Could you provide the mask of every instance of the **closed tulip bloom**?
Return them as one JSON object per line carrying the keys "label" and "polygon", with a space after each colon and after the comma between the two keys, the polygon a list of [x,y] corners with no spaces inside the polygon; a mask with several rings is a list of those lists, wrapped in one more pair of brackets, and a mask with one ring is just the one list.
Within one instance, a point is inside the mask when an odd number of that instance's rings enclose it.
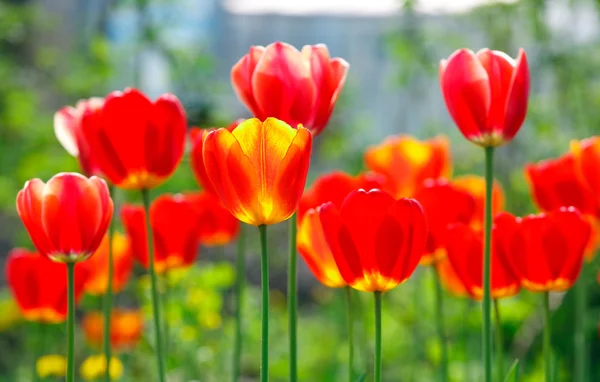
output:
{"label": "closed tulip bloom", "polygon": [[525,168],[525,174],[529,184],[531,192],[536,203],[539,208],[544,211],[551,211],[564,206],[571,206],[575,207],[582,213],[600,217],[600,208],[596,201],[596,197],[593,192],[587,185],[581,175],[577,170],[575,158],[572,153],[567,153],[557,158],[544,160],[534,164],[528,164]]}
{"label": "closed tulip bloom", "polygon": [[170,177],[183,157],[187,125],[185,113],[180,101],[172,94],[164,94],[153,102],[137,89],[127,89],[122,92],[116,91],[109,94],[105,99],[103,107],[97,110],[85,112],[82,119],[82,129],[85,140],[88,142],[97,164],[106,178],[117,187],[128,189],[150,189],[158,186]]}
{"label": "closed tulip bloom", "polygon": [[564,291],[570,288],[576,281],[581,270],[585,249],[590,237],[591,225],[575,207],[563,207],[550,212],[518,218],[506,213],[502,214],[494,220],[497,227],[511,237],[505,243],[505,263],[509,264],[514,273],[520,279],[522,286],[532,291],[540,292],[555,291]]}
{"label": "closed tulip bloom", "polygon": [[[463,176],[457,177],[451,182],[455,187],[471,194],[475,201],[475,212],[471,221],[471,225],[477,228],[483,227],[484,221],[485,193],[485,181],[484,177],[473,175],[467,175]],[[504,210],[505,198],[503,189],[499,182],[495,181],[494,180],[492,194],[492,217]]]}
{"label": "closed tulip bloom", "polygon": [[455,223],[463,223],[468,224],[472,221],[476,207],[475,200],[471,194],[460,189],[444,179],[427,180],[415,195],[415,199],[419,201],[427,217],[428,231],[426,250],[424,255],[421,260],[421,265],[429,265],[445,257],[445,249],[448,227]]}
{"label": "closed tulip bloom", "polygon": [[[481,300],[483,296],[483,230],[462,223],[458,223],[449,227],[446,245],[447,258],[461,281],[472,298]],[[500,232],[499,227],[495,225],[492,232],[491,271],[491,297],[495,299],[513,296],[520,290],[520,280],[513,272],[509,265],[503,262],[505,256],[505,242],[511,237],[504,232]]]}
{"label": "closed tulip bloom", "polygon": [[76,262],[85,260],[93,254],[100,244],[106,232],[113,213],[113,204],[105,181],[97,177],[93,176],[89,179],[77,173],[61,173],[54,176],[46,183],[38,179],[29,180],[17,196],[17,211],[38,251],[54,261],[63,262]]}
{"label": "closed tulip bloom", "polygon": [[520,49],[516,61],[503,52],[483,49],[476,53],[466,49],[456,50],[447,60],[441,60],[439,71],[441,89],[449,113],[462,134],[469,140],[481,146],[487,147],[500,146],[513,139],[523,123],[527,111],[529,91],[529,70],[525,51]]}
{"label": "closed tulip bloom", "polygon": [[239,233],[240,223],[228,210],[223,207],[218,198],[205,191],[193,193],[187,193],[183,196],[192,204],[195,209],[199,223],[199,239],[201,244],[207,246],[220,246],[225,245],[233,241]]}
{"label": "closed tulip bloom", "polygon": [[323,44],[304,46],[301,52],[287,43],[276,42],[265,47],[259,46],[252,46],[249,52],[234,65],[231,72],[231,82],[238,97],[257,119],[264,120],[269,117],[274,117],[294,126],[301,124],[310,129],[314,135],[319,134],[326,126],[345,81],[349,66],[347,62],[340,58],[330,58],[327,47]]}
{"label": "closed tulip bloom", "polygon": [[338,210],[348,194],[354,190],[376,188],[380,186],[380,177],[367,173],[355,177],[340,171],[336,171],[317,178],[311,187],[303,194],[298,211],[299,219],[297,237],[297,247],[298,251],[315,277],[325,286],[335,288],[347,285],[341,275],[325,238],[317,207],[330,201]]}
{"label": "closed tulip bloom", "polygon": [[[198,236],[199,230],[199,221],[194,207],[191,202],[182,195],[173,195],[165,194],[154,200],[150,207],[150,219],[152,230],[152,236],[154,241],[155,271],[161,273],[172,269],[187,268],[193,264],[197,256],[199,240]],[[145,220],[145,211],[141,206],[125,205],[121,211],[121,218],[131,244],[134,256],[144,268],[148,268],[149,264],[147,245],[147,236]]]}
{"label": "closed tulip bloom", "polygon": [[302,127],[294,129],[285,123],[274,118],[268,118],[263,122],[254,118],[242,123],[231,132],[223,128],[209,133],[204,140],[203,157],[207,174],[223,205],[240,221],[256,226],[276,224],[289,218],[296,211],[306,180],[312,146],[312,135],[308,130]]}
{"label": "closed tulip bloom", "polygon": [[[6,277],[7,283],[25,319],[31,321],[46,323],[59,323],[65,321],[67,317],[67,270],[64,264],[56,263],[37,253],[18,248],[10,252],[6,261]],[[75,268],[75,277],[74,292],[76,302],[81,297],[88,274],[87,269],[83,268],[83,264],[78,264]]]}
{"label": "closed tulip bloom", "polygon": [[[139,342],[142,334],[143,324],[143,318],[141,312],[136,310],[126,310],[116,309],[111,312],[110,325],[110,339],[111,347],[115,350],[124,350],[134,348]],[[82,321],[82,328],[87,342],[96,347],[101,347],[103,342],[103,336],[104,320],[101,312],[90,312],[85,315]]]}
{"label": "closed tulip bloom", "polygon": [[411,136],[404,135],[388,138],[378,146],[370,147],[365,154],[365,163],[369,169],[386,177],[385,189],[397,198],[404,197],[413,197],[418,187],[427,179],[448,178],[451,174],[452,168],[451,164],[450,145],[448,139],[444,136],[440,136],[427,140],[421,141]]}
{"label": "closed tulip bloom", "polygon": [[[191,148],[190,155],[190,164],[196,180],[203,190],[217,197],[217,194],[212,185],[209,178],[204,165],[203,154],[203,143],[204,139],[208,133],[216,129],[213,128],[204,129],[196,128],[191,128],[190,133]],[[242,122],[245,121],[242,119],[236,120],[225,128],[231,132]]]}
{"label": "closed tulip bloom", "polygon": [[457,274],[453,267],[448,258],[444,258],[436,262],[437,274],[442,284],[447,291],[453,295],[457,297],[463,297],[470,296],[465,286],[462,281]]}
{"label": "closed tulip bloom", "polygon": [[[85,266],[89,271],[90,275],[85,285],[85,292],[92,295],[101,295],[106,293],[108,288],[109,256],[109,238],[106,234],[95,254],[89,260],[85,262]],[[112,291],[116,293],[120,292],[126,285],[130,277],[133,265],[133,257],[129,241],[127,237],[119,232],[115,232],[113,238],[112,244],[113,266]]]}
{"label": "closed tulip bloom", "polygon": [[90,149],[90,147],[83,134],[81,124],[83,115],[87,112],[92,113],[102,108],[104,101],[102,98],[93,97],[93,98],[79,100],[75,107],[67,106],[62,108],[54,114],[54,129],[57,139],[69,154],[77,158],[83,172],[87,175],[100,175],[101,172],[95,158]]}
{"label": "closed tulip bloom", "polygon": [[412,199],[402,199],[396,200],[388,194],[379,190],[364,191],[364,190],[350,192],[339,210],[333,203],[327,203],[318,208],[319,214],[325,238],[330,248],[342,277],[347,284],[356,289],[369,292],[386,292],[408,279],[417,266],[424,251],[427,237],[427,227],[423,211],[418,202]]}

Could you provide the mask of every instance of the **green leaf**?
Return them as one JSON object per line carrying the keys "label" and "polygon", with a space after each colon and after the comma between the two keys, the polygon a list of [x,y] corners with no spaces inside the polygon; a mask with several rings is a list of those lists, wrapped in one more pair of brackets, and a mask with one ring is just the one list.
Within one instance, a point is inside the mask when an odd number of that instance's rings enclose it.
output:
{"label": "green leaf", "polygon": [[366,372],[362,374],[357,378],[356,382],[364,382],[366,379],[367,374]]}
{"label": "green leaf", "polygon": [[505,382],[517,382],[518,380],[519,361],[517,358],[513,363],[509,370],[509,371],[505,379]]}

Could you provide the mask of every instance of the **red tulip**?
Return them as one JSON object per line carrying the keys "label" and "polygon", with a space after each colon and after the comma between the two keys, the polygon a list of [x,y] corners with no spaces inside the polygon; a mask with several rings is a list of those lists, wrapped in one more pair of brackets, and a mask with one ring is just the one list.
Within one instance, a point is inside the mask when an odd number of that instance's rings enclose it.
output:
{"label": "red tulip", "polygon": [[474,216],[476,206],[475,200],[471,194],[455,186],[443,179],[436,180],[427,180],[415,195],[415,199],[421,204],[427,218],[428,230],[428,235],[426,249],[425,253],[421,260],[421,265],[428,265],[436,262],[445,256],[445,248],[448,228],[451,224],[458,223],[462,223],[469,224]]}
{"label": "red tulip", "polygon": [[257,118],[261,120],[272,117],[282,120],[294,127],[301,123],[315,135],[319,134],[326,126],[345,81],[349,66],[347,62],[340,58],[331,59],[327,47],[322,44],[311,46],[304,46],[301,52],[289,44],[277,42],[264,47],[256,46],[251,47],[249,53],[240,59],[232,68],[231,79],[233,87],[239,98],[253,114]]}
{"label": "red tulip", "polygon": [[[6,263],[6,274],[7,282],[18,305],[25,319],[32,321],[48,323],[59,323],[65,321],[67,317],[67,271],[65,265],[51,261],[39,254],[18,248],[9,253]],[[76,302],[82,296],[83,288],[88,276],[87,269],[78,264],[75,268],[75,276],[74,291]]]}
{"label": "red tulip", "polygon": [[390,192],[395,198],[406,197],[413,197],[416,191],[426,179],[448,178],[452,170],[449,141],[446,137],[440,136],[424,141],[420,141],[410,136],[396,136],[387,138],[384,142],[377,146],[368,148],[364,156],[366,165],[369,169],[386,177],[385,190]]}
{"label": "red tulip", "polygon": [[206,246],[218,246],[225,245],[235,239],[238,235],[240,223],[228,210],[223,207],[218,198],[206,192],[198,192],[194,193],[187,193],[183,196],[192,204],[195,209],[199,223],[199,239],[201,243]]}
{"label": "red tulip", "polygon": [[104,99],[95,97],[78,101],[75,108],[70,106],[64,107],[55,113],[54,118],[54,128],[56,137],[67,152],[78,159],[82,171],[87,175],[100,175],[101,172],[95,158],[90,150],[90,146],[83,136],[81,125],[83,115],[88,112],[93,113],[103,107]]}
{"label": "red tulip", "polygon": [[339,272],[334,258],[325,239],[317,207],[330,201],[337,209],[341,208],[343,201],[350,192],[360,189],[368,189],[380,187],[381,181],[380,177],[369,173],[353,177],[340,171],[336,171],[317,178],[311,187],[303,194],[298,211],[299,220],[297,238],[297,249],[311,271],[322,284],[329,287],[341,287],[347,285]]}
{"label": "red tulip", "polygon": [[[154,246],[155,272],[162,273],[170,269],[185,268],[191,266],[196,259],[199,241],[199,223],[198,216],[191,202],[182,195],[173,195],[165,194],[154,200],[150,207],[150,217]],[[124,205],[121,211],[122,221],[131,243],[134,256],[145,268],[149,268],[149,260],[147,246],[146,217],[144,209],[140,206]]]}
{"label": "red tulip", "polygon": [[[446,244],[447,257],[456,273],[471,296],[479,301],[483,296],[483,234],[482,230],[460,223],[449,226]],[[495,225],[492,232],[491,271],[491,297],[495,299],[516,295],[520,288],[520,280],[503,260],[506,256],[505,251],[505,242],[511,237],[504,232],[500,232],[500,227]]]}
{"label": "red tulip", "polygon": [[[130,311],[116,309],[112,311],[110,319],[110,338],[111,348],[115,350],[125,350],[134,348],[139,342],[141,338],[143,326],[143,318],[141,312],[132,310]],[[81,325],[87,342],[96,347],[101,347],[103,343],[103,337],[104,319],[101,312],[91,312],[84,315]]]}
{"label": "red tulip", "polygon": [[[191,149],[190,156],[190,164],[196,180],[202,189],[218,198],[218,196],[211,183],[204,165],[203,152],[203,146],[204,138],[212,131],[217,130],[214,128],[203,129],[197,128],[192,128],[190,131]],[[241,123],[245,120],[239,119],[233,122],[225,128],[231,132]]]}
{"label": "red tulip", "polygon": [[469,295],[468,291],[462,281],[457,274],[453,267],[448,258],[444,258],[440,260],[435,264],[437,270],[437,274],[441,282],[445,289],[453,295],[457,297],[464,297]]}
{"label": "red tulip", "polygon": [[85,140],[89,143],[90,149],[94,154],[94,158],[102,172],[111,183],[125,189],[151,189],[161,184],[172,174],[183,157],[187,125],[185,113],[179,100],[173,94],[164,94],[153,102],[136,89],[127,89],[123,92],[115,91],[106,96],[103,108],[93,111],[87,111],[82,118],[82,129]]}
{"label": "red tulip", "polygon": [[508,238],[505,242],[505,257],[503,261],[510,266],[516,276],[520,278],[522,286],[533,291],[564,291],[568,289],[575,283],[581,270],[585,249],[590,237],[591,225],[574,207],[563,207],[550,212],[518,218],[504,212],[494,220],[499,230],[505,233]]}
{"label": "red tulip", "polygon": [[[452,184],[457,188],[466,192],[472,195],[475,201],[475,212],[471,221],[471,225],[476,228],[483,228],[484,220],[485,196],[485,181],[484,177],[472,175],[463,175],[452,180]],[[503,189],[499,182],[495,181],[494,180],[492,194],[492,217],[504,210],[505,197]]]}
{"label": "red tulip", "polygon": [[[571,145],[571,152],[575,160],[574,161],[577,175],[579,175],[582,182],[586,185],[588,189],[592,191],[596,199],[596,205],[600,206],[600,136],[595,136],[579,141],[574,141]],[[600,217],[600,212],[595,215]]]}
{"label": "red tulip", "polygon": [[86,260],[95,252],[104,237],[113,214],[113,204],[105,181],[94,176],[89,179],[77,173],[60,173],[45,183],[38,179],[29,180],[17,196],[17,210],[34,244],[40,253],[55,261],[62,262],[76,262]]}
{"label": "red tulip", "polygon": [[439,71],[441,88],[447,108],[456,125],[467,139],[481,146],[499,146],[508,142],[516,135],[526,117],[529,91],[529,70],[525,51],[521,48],[516,61],[502,52],[483,49],[475,54],[466,48],[455,51],[447,60],[441,60]]}
{"label": "red tulip", "polygon": [[364,191],[358,190],[349,194],[340,209],[330,202],[318,208],[324,234],[341,275],[347,284],[358,290],[372,292],[376,291],[385,292],[397,286],[409,278],[418,264],[424,251],[427,237],[427,227],[423,211],[419,203],[412,199],[394,199],[388,194],[379,190]]}
{"label": "red tulip", "polygon": [[[109,256],[109,239],[106,234],[95,254],[85,263],[85,267],[89,270],[90,276],[85,285],[85,292],[94,295],[101,295],[106,293],[108,288]],[[113,237],[112,244],[113,268],[112,291],[116,293],[120,292],[126,285],[131,273],[133,265],[133,258],[129,241],[124,235],[116,232]]]}

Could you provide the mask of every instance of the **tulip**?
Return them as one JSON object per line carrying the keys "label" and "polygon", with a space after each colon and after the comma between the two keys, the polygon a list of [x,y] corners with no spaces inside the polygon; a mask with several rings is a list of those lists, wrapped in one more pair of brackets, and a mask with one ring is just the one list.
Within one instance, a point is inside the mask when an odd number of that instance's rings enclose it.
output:
{"label": "tulip", "polygon": [[275,224],[288,219],[296,210],[305,183],[308,170],[312,145],[312,136],[308,130],[301,127],[294,129],[285,123],[274,118],[267,118],[263,123],[254,117],[242,123],[231,132],[226,129],[219,129],[208,134],[204,140],[203,157],[206,171],[215,190],[224,206],[237,218],[246,223],[257,226]]}
{"label": "tulip", "polygon": [[454,223],[470,223],[474,215],[476,205],[475,200],[471,194],[462,190],[451,183],[444,179],[427,180],[415,195],[415,199],[419,201],[422,206],[427,218],[428,228],[428,235],[425,255],[421,259],[421,265],[429,265],[434,263],[445,257],[445,248],[448,226]]}
{"label": "tulip", "polygon": [[137,89],[127,89],[123,92],[117,91],[108,94],[101,109],[89,110],[84,113],[81,122],[81,129],[97,164],[101,171],[111,183],[120,188],[141,190],[154,188],[160,185],[170,177],[183,157],[187,124],[184,110],[179,100],[173,94],[164,94],[153,102]]}
{"label": "tulip", "polygon": [[92,154],[90,147],[83,134],[81,124],[84,113],[93,113],[102,108],[104,101],[102,98],[93,97],[95,98],[83,99],[78,101],[75,107],[67,106],[62,108],[54,114],[54,128],[55,134],[58,140],[68,153],[77,158],[83,172],[87,175],[100,175],[101,172],[95,158]]}
{"label": "tulip", "polygon": [[[452,180],[453,186],[460,190],[470,193],[473,197],[475,201],[475,211],[472,219],[470,223],[474,228],[478,229],[483,228],[484,220],[485,194],[485,179],[482,177],[474,175],[466,175],[464,176],[457,177]],[[494,181],[492,193],[492,213],[494,216],[504,210],[505,198],[503,189],[499,182]]]}
{"label": "tulip", "polygon": [[424,251],[427,238],[427,227],[424,213],[419,203],[412,199],[395,199],[385,192],[376,189],[369,191],[359,190],[349,193],[339,210],[333,203],[329,202],[319,207],[318,211],[325,237],[344,281],[352,287],[361,291],[374,292],[375,300],[375,382],[381,382],[381,293],[389,291],[409,278],[417,266]]}
{"label": "tulip", "polygon": [[[90,276],[85,285],[85,292],[93,295],[101,295],[106,293],[108,288],[109,258],[109,238],[107,234],[103,239],[99,247],[92,257],[85,263],[85,267],[89,270]],[[112,243],[113,262],[113,270],[112,291],[116,293],[120,292],[125,286],[131,274],[133,263],[133,259],[129,241],[126,236],[119,233],[115,233]]]}
{"label": "tulip", "polygon": [[441,60],[439,71],[441,89],[448,111],[461,132],[467,139],[481,146],[488,147],[500,146],[513,139],[524,121],[527,109],[529,90],[529,70],[525,51],[520,49],[516,61],[502,52],[483,49],[476,53],[466,49],[456,50],[447,60]]}
{"label": "tulip", "polygon": [[239,232],[240,227],[240,223],[228,210],[223,207],[218,198],[204,191],[200,192],[183,194],[184,198],[190,202],[196,213],[199,225],[198,232],[198,238],[201,244],[208,246],[220,246],[228,244],[235,239]]}
{"label": "tulip", "polygon": [[450,145],[448,139],[444,136],[438,136],[432,139],[420,141],[410,136],[403,135],[388,138],[381,144],[367,149],[364,157],[366,165],[369,169],[386,177],[384,188],[396,198],[405,197],[413,197],[416,191],[426,179],[448,178],[452,170],[451,166]]}
{"label": "tulip", "polygon": [[[25,320],[46,323],[61,323],[67,319],[67,272],[66,267],[62,264],[51,261],[44,256],[21,248],[15,248],[9,254],[5,265],[7,282]],[[75,291],[74,289],[75,300],[79,301],[83,293],[85,283],[90,272],[79,264],[76,268]]]}
{"label": "tulip", "polygon": [[[112,310],[110,324],[110,343],[112,348],[116,350],[125,350],[134,348],[139,342],[142,334],[143,322],[141,311]],[[99,347],[102,345],[103,337],[103,316],[101,312],[90,312],[85,315],[82,321],[82,329],[87,342],[94,346]]]}
{"label": "tulip", "polygon": [[102,354],[103,355],[92,355],[84,359],[80,367],[80,374],[84,381],[95,381],[106,374],[108,369],[109,380],[119,380],[123,374],[123,365],[119,359],[115,357],[111,357],[107,368],[106,356]]}
{"label": "tulip", "polygon": [[318,135],[326,126],[345,81],[349,66],[347,62],[340,58],[330,58],[326,45],[304,46],[301,52],[287,43],[276,42],[265,47],[259,46],[251,47],[249,53],[242,57],[231,69],[231,82],[238,97],[256,118],[263,120],[269,117],[274,117],[294,126],[301,124],[310,129],[314,135]]}
{"label": "tulip", "polygon": [[[600,160],[600,136],[595,136],[579,141],[574,141],[571,145],[571,152],[575,159],[576,174],[580,175],[580,179],[594,194],[596,198],[596,205],[600,206],[600,172],[599,168]],[[600,212],[595,215],[600,217]]]}
{"label": "tulip", "polygon": [[[156,199],[150,206],[150,219],[152,231],[155,264],[154,265],[156,273],[163,273],[173,269],[190,267],[196,259],[199,241],[199,231],[200,221],[192,203],[187,198],[180,194],[176,195],[165,194]],[[147,232],[145,222],[146,214],[142,206],[124,205],[121,211],[121,218],[131,244],[133,255],[145,269],[150,266],[147,244]]]}
{"label": "tulip", "polygon": [[464,297],[469,295],[468,291],[462,281],[459,277],[447,257],[442,259],[435,264],[437,271],[437,275],[441,283],[445,288],[449,292],[453,295],[457,297]]}
{"label": "tulip", "polygon": [[[203,156],[203,142],[208,133],[215,130],[214,128],[205,129],[195,128],[191,128],[190,133],[191,148],[190,155],[190,164],[196,180],[203,190],[210,194],[218,197],[211,183],[205,168]],[[245,120],[239,119],[233,122],[225,128],[231,132],[242,122]]]}

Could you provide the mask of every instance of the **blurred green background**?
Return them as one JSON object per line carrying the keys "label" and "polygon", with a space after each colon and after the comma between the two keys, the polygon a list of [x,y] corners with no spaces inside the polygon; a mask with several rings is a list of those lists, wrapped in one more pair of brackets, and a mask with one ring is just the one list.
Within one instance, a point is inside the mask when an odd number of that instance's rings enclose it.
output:
{"label": "blurred green background", "polygon": [[[106,95],[109,91],[135,85],[154,97],[169,90],[179,96],[186,108],[190,126],[221,126],[248,114],[236,99],[229,83],[229,69],[254,44],[264,45],[280,39],[296,46],[326,42],[332,55],[345,58],[351,65],[349,77],[328,129],[316,140],[309,182],[322,172],[338,168],[354,173],[363,169],[363,149],[391,134],[408,133],[424,138],[443,133],[451,138],[455,174],[483,172],[481,150],[463,140],[445,111],[437,80],[437,63],[459,47],[500,49],[515,57],[519,46],[528,52],[531,75],[531,95],[526,123],[513,143],[498,150],[496,173],[507,194],[507,209],[516,214],[535,212],[522,171],[524,163],[554,156],[568,150],[568,142],[599,133],[600,117],[600,2],[589,0],[529,0],[502,2],[421,0],[318,1],[152,0],[0,0],[0,262],[13,246],[32,246],[15,212],[15,196],[25,181],[36,176],[45,180],[59,171],[78,171],[77,162],[65,152],[53,135],[53,113],[64,105],[72,105],[80,98]],[[168,364],[172,381],[222,381],[229,377],[233,333],[231,288],[235,277],[231,262],[235,250],[233,246],[223,249],[201,249],[199,266],[176,280],[167,310],[173,344]],[[440,356],[434,324],[433,277],[431,270],[421,267],[408,282],[384,297],[384,381],[434,381]],[[346,340],[344,293],[319,286],[300,259],[299,365],[301,381],[340,381],[345,379]],[[517,357],[522,361],[523,382],[542,381],[540,296],[521,291],[517,297],[502,301],[506,367]],[[450,373],[453,381],[481,381],[480,303],[447,297],[445,317],[450,343]],[[272,381],[285,381],[287,376],[286,265],[286,224],[272,228],[271,256],[272,276]],[[32,327],[13,318],[8,289],[0,287],[0,381],[28,381],[32,362]],[[249,226],[247,277],[251,284],[245,308],[244,374],[249,382],[258,377],[259,311],[258,234]],[[554,341],[560,381],[572,381],[572,296],[554,295]],[[590,308],[586,329],[589,351],[590,381],[600,381],[600,344],[598,338],[600,295],[595,276],[597,261],[583,272],[590,291]],[[360,294],[357,330],[357,364],[366,371],[372,358],[372,296]],[[121,356],[127,368],[123,381],[153,381],[154,364],[149,345],[144,341],[135,351]],[[186,158],[173,178],[153,194],[197,189]],[[118,297],[118,305],[147,307],[147,282],[143,276]],[[62,325],[50,328],[47,353],[63,353],[65,337]],[[93,353],[79,337],[77,361]],[[87,297],[79,310],[98,308],[100,302]],[[119,200],[134,200],[138,195],[121,193]]]}

